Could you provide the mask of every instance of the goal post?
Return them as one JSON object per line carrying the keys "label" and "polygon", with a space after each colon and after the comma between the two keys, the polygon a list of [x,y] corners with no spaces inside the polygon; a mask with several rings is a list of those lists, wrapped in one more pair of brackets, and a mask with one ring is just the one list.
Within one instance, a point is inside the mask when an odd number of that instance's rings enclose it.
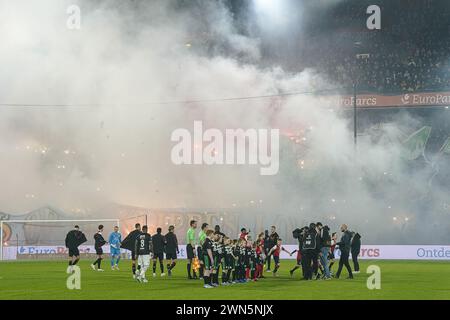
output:
{"label": "goal post", "polygon": [[55,258],[65,256],[65,237],[68,232],[73,229],[75,225],[79,225],[81,231],[84,232],[88,241],[81,246],[87,247],[86,252],[90,252],[90,246],[93,246],[93,236],[97,230],[99,224],[104,224],[104,239],[108,240],[109,233],[113,231],[113,226],[118,226],[120,231],[120,219],[87,219],[31,220],[0,220],[0,261],[7,260],[14,260],[22,257],[35,258]]}

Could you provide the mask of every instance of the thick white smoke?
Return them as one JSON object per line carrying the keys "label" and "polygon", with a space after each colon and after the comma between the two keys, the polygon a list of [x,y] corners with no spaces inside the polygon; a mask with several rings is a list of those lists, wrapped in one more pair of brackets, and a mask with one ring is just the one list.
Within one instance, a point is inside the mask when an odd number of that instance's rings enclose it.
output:
{"label": "thick white smoke", "polygon": [[[7,212],[23,212],[49,203],[69,211],[75,208],[94,208],[110,202],[157,208],[170,207],[221,208],[262,200],[265,208],[246,214],[282,215],[299,217],[299,221],[322,220],[335,228],[344,221],[373,241],[405,241],[405,224],[393,224],[393,217],[408,218],[411,226],[418,224],[417,204],[411,205],[411,197],[427,194],[427,173],[419,170],[413,174],[404,167],[397,142],[375,143],[369,138],[361,138],[356,152],[348,122],[312,95],[222,102],[158,103],[189,100],[268,95],[285,92],[318,90],[334,86],[312,70],[292,74],[276,66],[260,67],[260,40],[244,36],[234,28],[231,12],[221,2],[201,1],[197,4],[180,4],[176,1],[58,1],[0,1],[0,66],[0,103],[29,104],[33,106],[1,106],[0,129],[1,166],[0,210]],[[170,160],[170,133],[179,127],[192,130],[193,120],[203,120],[205,126],[216,128],[277,128],[298,133],[302,146],[283,140],[280,173],[273,177],[260,177],[258,168],[247,166],[174,166]],[[81,30],[67,29],[67,9],[73,3],[81,8]],[[302,163],[298,163],[288,150],[296,148]],[[40,104],[72,105],[68,107],[36,107]],[[409,118],[401,123],[412,123]],[[388,132],[391,137],[399,132]]]}

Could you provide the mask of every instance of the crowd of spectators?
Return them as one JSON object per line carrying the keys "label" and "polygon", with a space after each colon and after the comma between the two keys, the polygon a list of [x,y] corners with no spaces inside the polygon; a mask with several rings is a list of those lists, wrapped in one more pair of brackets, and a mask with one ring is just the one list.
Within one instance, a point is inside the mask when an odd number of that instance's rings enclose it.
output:
{"label": "crowd of spectators", "polygon": [[326,74],[329,78],[342,86],[351,88],[355,82],[361,91],[391,93],[418,92],[450,90],[450,3],[434,0],[408,1],[408,6],[402,5],[398,2],[381,1],[381,30],[367,30],[366,25],[366,20],[368,16],[365,12],[367,5],[366,1],[357,2],[353,1],[345,2],[330,13],[332,17],[328,25],[324,24],[322,29],[318,29],[313,32],[307,47],[302,53],[302,60],[322,73]]}

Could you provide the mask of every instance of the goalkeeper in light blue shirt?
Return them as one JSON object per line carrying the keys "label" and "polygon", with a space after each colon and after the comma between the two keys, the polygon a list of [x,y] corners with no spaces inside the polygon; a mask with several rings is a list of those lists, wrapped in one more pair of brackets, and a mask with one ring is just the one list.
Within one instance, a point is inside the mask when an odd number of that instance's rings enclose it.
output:
{"label": "goalkeeper in light blue shirt", "polygon": [[120,251],[121,241],[122,241],[118,226],[115,226],[113,231],[109,236],[110,251],[111,259],[111,269],[114,270],[119,270],[118,265],[118,264],[120,260]]}

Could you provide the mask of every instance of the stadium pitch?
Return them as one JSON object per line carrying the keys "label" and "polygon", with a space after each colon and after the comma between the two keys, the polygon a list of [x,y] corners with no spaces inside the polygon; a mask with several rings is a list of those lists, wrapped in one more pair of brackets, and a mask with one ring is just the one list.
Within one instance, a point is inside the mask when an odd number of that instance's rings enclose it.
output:
{"label": "stadium pitch", "polygon": [[[179,261],[171,277],[152,277],[151,272],[147,273],[149,284],[139,283],[132,279],[130,261],[122,261],[120,271],[110,271],[108,262],[105,258],[104,265],[105,272],[92,271],[89,265],[90,261],[81,261],[81,290],[69,290],[66,286],[67,275],[66,273],[67,261],[21,261],[0,263],[0,299],[53,299],[64,300],[87,299],[149,299],[153,300],[202,299],[227,300],[240,299],[270,300],[287,299],[339,300],[364,299],[450,299],[450,279],[447,275],[449,266],[448,262],[430,261],[390,261],[374,260],[361,262],[361,273],[356,275],[354,280],[346,280],[345,270],[340,279],[309,281],[300,281],[299,269],[292,279],[289,274],[289,269],[293,267],[295,262],[291,260],[282,261],[278,277],[273,277],[270,273],[264,272],[266,278],[253,282],[209,289],[203,289],[201,280],[186,280],[186,261]],[[369,275],[365,272],[370,264],[381,267],[381,289],[369,290],[366,285]]]}

